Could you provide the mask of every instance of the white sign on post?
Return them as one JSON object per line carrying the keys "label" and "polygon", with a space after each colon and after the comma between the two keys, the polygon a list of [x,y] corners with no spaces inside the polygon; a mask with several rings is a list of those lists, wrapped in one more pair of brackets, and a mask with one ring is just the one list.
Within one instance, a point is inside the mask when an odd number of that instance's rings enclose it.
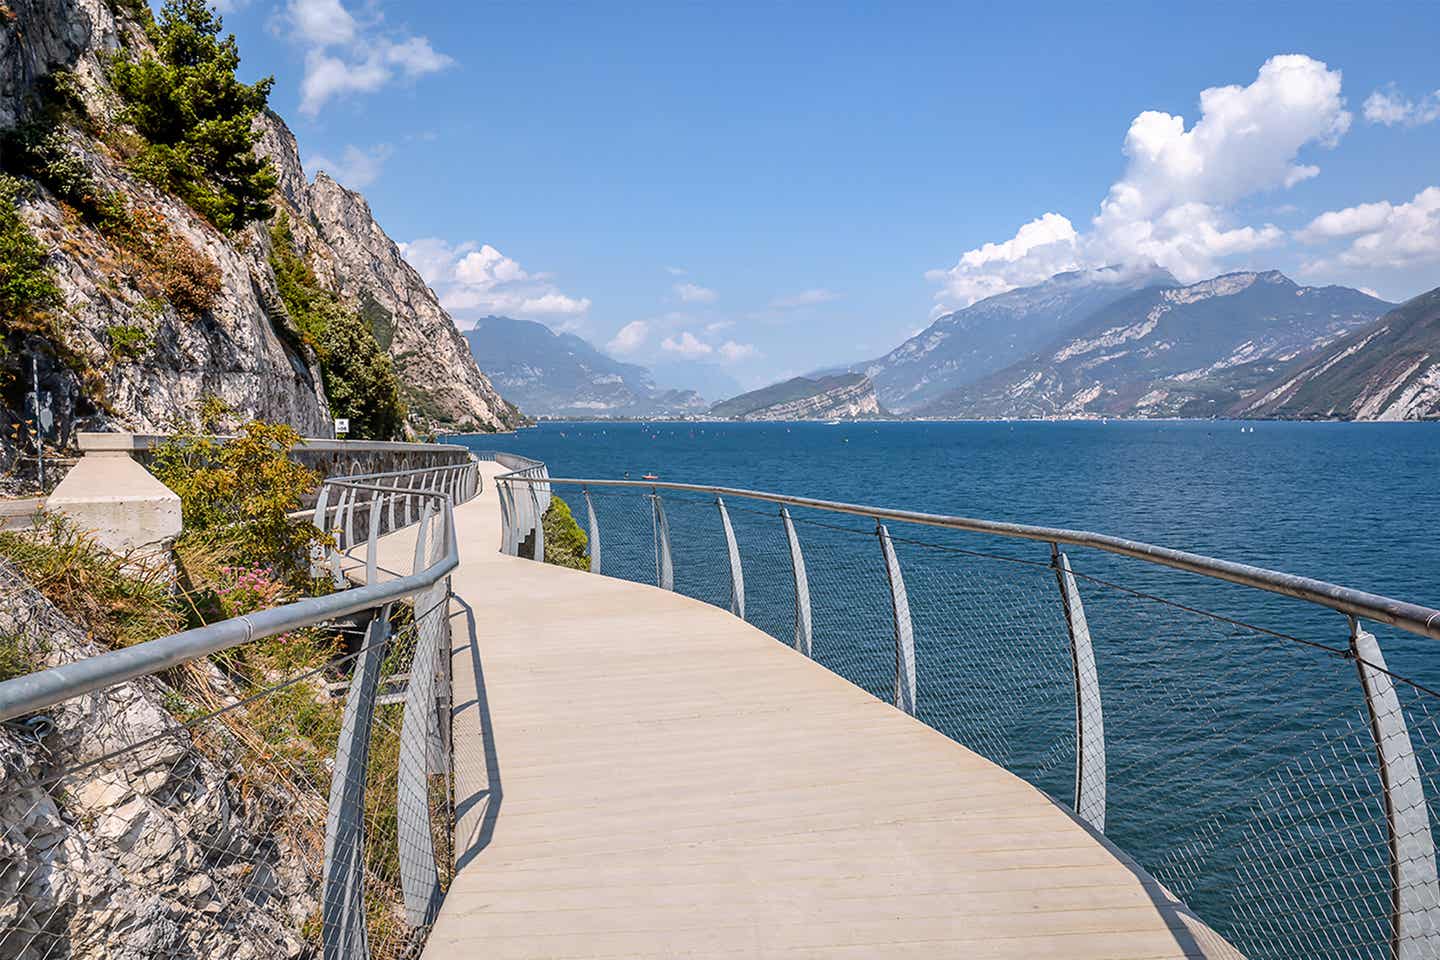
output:
{"label": "white sign on post", "polygon": [[334,430],[337,437],[347,434],[350,429],[350,422],[348,418],[336,418],[334,422]]}

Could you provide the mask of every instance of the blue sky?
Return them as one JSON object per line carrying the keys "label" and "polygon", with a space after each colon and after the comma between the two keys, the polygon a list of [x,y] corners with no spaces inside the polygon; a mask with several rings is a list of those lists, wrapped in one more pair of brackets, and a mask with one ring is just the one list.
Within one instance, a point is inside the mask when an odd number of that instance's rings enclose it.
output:
{"label": "blue sky", "polygon": [[990,5],[509,4],[380,0],[227,0],[225,25],[239,36],[247,75],[275,74],[272,104],[294,128],[311,172],[322,166],[367,195],[379,219],[450,305],[460,324],[492,310],[542,321],[682,378],[698,364],[747,385],[885,353],[941,311],[1060,270],[1128,260],[1157,260],[1188,281],[1228,269],[1280,268],[1302,282],[1360,285],[1397,301],[1440,283],[1440,10],[1434,3],[1207,5],[1052,4]]}

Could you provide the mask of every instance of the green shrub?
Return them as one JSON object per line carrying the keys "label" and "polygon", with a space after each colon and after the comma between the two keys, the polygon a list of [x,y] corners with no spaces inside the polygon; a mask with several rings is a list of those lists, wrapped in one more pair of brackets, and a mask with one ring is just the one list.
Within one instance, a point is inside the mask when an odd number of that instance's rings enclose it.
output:
{"label": "green shrub", "polygon": [[113,324],[105,328],[104,333],[110,349],[111,356],[119,362],[128,362],[137,360],[148,353],[153,343],[151,334],[139,326],[127,324]]}
{"label": "green shrub", "polygon": [[246,86],[234,77],[241,58],[233,34],[221,39],[222,21],[205,0],[167,0],[151,32],[159,55],[147,54],[139,60],[116,59],[111,70],[113,83],[127,105],[125,117],[145,140],[131,166],[138,174],[180,197],[219,228],[232,232],[252,221],[269,219],[275,212],[269,201],[278,182],[270,160],[257,156],[254,149],[260,136],[253,123],[266,106],[273,77]]}
{"label": "green shrub", "polygon": [[309,548],[324,538],[307,520],[287,516],[301,508],[301,498],[317,487],[320,476],[292,460],[287,453],[302,442],[299,435],[291,426],[257,421],[244,424],[236,437],[224,442],[195,435],[179,435],[158,447],[150,468],[157,478],[180,497],[185,528],[184,538],[223,544],[245,563],[265,565],[294,582],[307,579]]}
{"label": "green shrub", "polygon": [[567,502],[559,497],[552,494],[550,504],[542,518],[544,537],[544,562],[570,568],[588,571],[590,567],[586,549],[588,538],[575,520]]}
{"label": "green shrub", "polygon": [[171,591],[166,565],[151,558],[113,553],[61,516],[46,515],[32,531],[0,531],[0,556],[11,562],[34,588],[101,644],[113,647],[127,646],[177,631],[183,623]]}
{"label": "green shrub", "polygon": [[23,184],[14,177],[0,175],[0,319],[6,328],[33,327],[45,320],[49,312],[61,305],[62,295],[48,264],[46,250],[31,232],[19,213],[18,204],[23,194]]}
{"label": "green shrub", "polygon": [[44,667],[43,651],[33,649],[24,637],[8,635],[0,635],[0,681],[7,680],[34,672]]}
{"label": "green shrub", "polygon": [[355,311],[340,310],[331,317],[320,343],[322,376],[331,408],[335,416],[350,418],[350,439],[392,439],[403,433],[405,411],[400,392],[400,383],[389,356],[381,349],[369,328]]}
{"label": "green shrub", "polygon": [[334,415],[351,419],[350,439],[391,439],[402,436],[406,413],[399,380],[392,361],[375,336],[382,319],[374,311],[384,312],[372,299],[368,317],[346,306],[334,293],[323,288],[308,263],[297,251],[288,216],[282,212],[271,226],[272,251],[270,261],[277,280],[277,286],[293,327],[291,333],[316,351],[329,404]]}

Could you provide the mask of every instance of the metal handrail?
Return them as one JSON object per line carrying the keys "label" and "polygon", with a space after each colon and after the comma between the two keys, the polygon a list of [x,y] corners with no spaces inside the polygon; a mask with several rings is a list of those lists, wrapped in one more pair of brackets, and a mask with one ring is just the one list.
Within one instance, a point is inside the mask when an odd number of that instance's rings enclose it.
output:
{"label": "metal handrail", "polygon": [[[0,682],[0,722],[23,716],[71,698],[176,667],[186,662],[256,640],[374,608],[406,598],[435,585],[459,565],[451,497],[443,492],[417,488],[401,490],[404,494],[438,500],[443,515],[445,551],[440,559],[426,568],[404,576],[252,613]],[[353,478],[337,478],[328,485],[370,489]]]}
{"label": "metal handrail", "polygon": [[1419,635],[1440,641],[1440,610],[1293,574],[1098,533],[903,510],[801,497],[740,488],[670,482],[543,477],[531,477],[519,471],[497,476],[497,481],[684,491],[757,500],[785,506],[801,507],[886,521],[901,522],[1050,543],[1087,547],[1319,604],[1348,615],[1383,623]]}

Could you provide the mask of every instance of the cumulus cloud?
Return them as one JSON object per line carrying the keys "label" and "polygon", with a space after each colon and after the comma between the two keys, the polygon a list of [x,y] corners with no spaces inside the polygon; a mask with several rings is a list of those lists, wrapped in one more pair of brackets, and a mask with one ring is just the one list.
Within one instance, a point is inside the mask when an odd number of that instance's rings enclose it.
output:
{"label": "cumulus cloud", "polygon": [[759,356],[759,350],[751,344],[741,344],[729,339],[718,347],[718,353],[723,362],[732,363],[754,358]]}
{"label": "cumulus cloud", "polygon": [[524,316],[577,317],[586,313],[592,304],[590,298],[569,296],[558,289],[547,275],[532,273],[491,245],[472,242],[452,245],[438,238],[422,238],[400,245],[402,254],[436,292],[445,308],[454,315],[506,314]]}
{"label": "cumulus cloud", "polygon": [[792,295],[775,297],[769,305],[775,309],[791,309],[822,304],[839,299],[839,294],[824,288],[811,288]]}
{"label": "cumulus cloud", "polygon": [[675,353],[688,359],[693,359],[709,355],[715,351],[711,345],[702,341],[689,331],[683,331],[678,336],[670,336],[663,339],[660,347],[665,351]]}
{"label": "cumulus cloud", "polygon": [[624,354],[632,353],[639,349],[647,340],[649,333],[649,324],[641,319],[625,324],[607,344],[607,349],[613,353]]}
{"label": "cumulus cloud", "polygon": [[328,102],[345,95],[378,91],[397,79],[413,80],[445,69],[454,63],[452,58],[435,50],[427,37],[386,33],[379,15],[363,23],[339,0],[291,0],[277,20],[276,29],[305,48],[305,69],[301,84],[301,112],[309,116],[318,115]]}
{"label": "cumulus cloud", "polygon": [[1434,91],[1416,102],[1403,94],[1392,84],[1387,87],[1373,92],[1364,102],[1362,112],[1368,122],[1391,126],[1400,125],[1411,127],[1427,124],[1440,119],[1440,90]]}
{"label": "cumulus cloud", "polygon": [[1433,186],[1419,192],[1411,201],[1395,204],[1385,201],[1363,204],[1319,215],[1297,235],[1306,242],[1315,243],[1342,241],[1344,245],[1331,256],[1320,258],[1305,264],[1305,273],[1324,273],[1337,267],[1376,269],[1401,269],[1440,262],[1440,187]]}
{"label": "cumulus cloud", "polygon": [[1111,186],[1087,232],[1081,234],[1066,217],[1052,211],[1024,225],[1008,240],[988,243],[966,252],[953,267],[926,275],[942,285],[936,300],[958,307],[1019,286],[1038,282],[1058,272],[1113,263],[1157,263],[1184,280],[1197,280],[1217,272],[1223,259],[1275,246],[1283,241],[1286,234],[1273,224],[1237,225],[1233,204],[1259,192],[1290,188],[1319,174],[1319,166],[1298,160],[1303,148],[1334,146],[1352,123],[1341,93],[1341,73],[1304,55],[1282,55],[1266,60],[1251,84],[1214,87],[1200,92],[1200,116],[1188,128],[1184,117],[1158,111],[1143,111],[1131,123],[1121,148],[1127,162],[1122,178]]}
{"label": "cumulus cloud", "polygon": [[349,144],[345,147],[339,160],[334,160],[324,155],[313,155],[307,158],[304,165],[312,172],[323,170],[340,183],[353,189],[364,188],[377,180],[386,162],[394,151],[390,144],[380,144],[364,149]]}
{"label": "cumulus cloud", "polygon": [[711,303],[718,299],[718,294],[713,290],[690,282],[676,283],[673,287],[674,292],[683,302],[692,303]]}

